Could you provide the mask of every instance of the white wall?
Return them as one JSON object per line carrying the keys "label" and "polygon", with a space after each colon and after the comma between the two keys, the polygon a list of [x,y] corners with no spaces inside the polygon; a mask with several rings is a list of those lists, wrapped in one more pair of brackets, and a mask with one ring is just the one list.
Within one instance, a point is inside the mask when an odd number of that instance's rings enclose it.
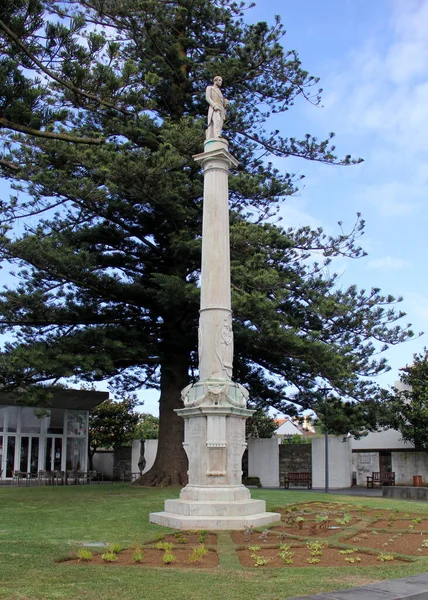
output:
{"label": "white wall", "polygon": [[379,452],[375,451],[376,452],[357,452],[352,454],[352,468],[356,473],[356,482],[357,486],[366,486],[367,482],[367,476],[371,476],[372,472],[380,470],[379,461]]}
{"label": "white wall", "polygon": [[[402,441],[400,432],[392,429],[386,429],[388,430],[377,432],[372,432],[358,440],[354,439],[352,441],[352,450],[380,450],[401,449],[414,448],[413,444]],[[372,470],[378,470],[377,468]]]}
{"label": "white wall", "polygon": [[[143,473],[147,472],[152,466],[154,462],[156,456],[158,443],[158,439],[149,439],[145,441],[145,451],[144,455],[146,460],[146,465],[143,471]],[[140,440],[133,440],[132,445],[131,473],[139,473],[138,462],[140,455]]]}
{"label": "white wall", "polygon": [[412,485],[414,475],[421,475],[424,483],[428,483],[428,454],[424,452],[392,452],[392,471],[395,472],[395,480],[396,484],[403,484]]}
{"label": "white wall", "polygon": [[258,439],[249,438],[248,443],[248,477],[259,477],[263,487],[279,487],[279,448],[277,439],[273,437],[274,438]]}
{"label": "white wall", "polygon": [[[328,440],[329,464],[329,488],[347,488],[352,486],[352,445],[351,438],[335,437],[329,436]],[[325,438],[312,438],[312,482],[313,488],[325,488]]]}

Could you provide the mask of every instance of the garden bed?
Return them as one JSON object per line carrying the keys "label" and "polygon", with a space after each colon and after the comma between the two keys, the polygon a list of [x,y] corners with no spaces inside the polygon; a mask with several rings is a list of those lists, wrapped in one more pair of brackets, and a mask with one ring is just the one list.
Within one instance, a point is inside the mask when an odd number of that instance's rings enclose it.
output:
{"label": "garden bed", "polygon": [[141,561],[137,562],[133,559],[135,553],[135,549],[126,549],[117,554],[115,561],[107,562],[103,559],[101,554],[94,554],[89,561],[83,561],[76,558],[66,560],[60,562],[70,564],[89,565],[120,566],[151,567],[167,568],[169,569],[173,568],[212,569],[218,566],[219,560],[217,552],[213,549],[208,549],[207,553],[197,561],[191,559],[192,548],[173,548],[171,553],[175,559],[170,562],[164,562],[165,553],[152,547],[150,548],[144,547],[141,552],[142,556]]}
{"label": "garden bed", "polygon": [[237,552],[241,564],[246,567],[268,568],[303,567],[362,566],[360,567],[377,565],[393,561],[397,563],[408,561],[393,556],[389,553],[376,554],[361,550],[347,550],[331,547],[325,547],[319,550],[320,554],[313,556],[310,549],[305,546],[297,546],[291,545],[288,552],[281,551],[280,547],[266,547],[256,551],[254,549],[244,548],[238,549]]}

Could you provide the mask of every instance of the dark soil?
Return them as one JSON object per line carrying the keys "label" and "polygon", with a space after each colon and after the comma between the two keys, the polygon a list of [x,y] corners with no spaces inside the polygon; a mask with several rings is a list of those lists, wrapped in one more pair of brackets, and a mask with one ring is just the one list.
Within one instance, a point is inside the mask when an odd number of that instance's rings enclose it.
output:
{"label": "dark soil", "polygon": [[[322,555],[311,558],[309,550],[305,547],[292,547],[291,551],[293,554],[291,564],[285,564],[283,560],[278,556],[279,548],[263,548],[256,552],[246,549],[237,550],[240,561],[243,566],[255,568],[256,559],[250,556],[261,556],[268,560],[267,564],[258,566],[257,568],[288,567],[306,567],[357,566],[368,566],[384,564],[380,562],[376,554],[370,554],[364,551],[360,551],[347,555],[341,555],[339,548],[322,548]],[[307,561],[313,559],[321,561],[318,563],[310,563]],[[399,562],[404,562],[394,557],[394,563]],[[351,557],[355,562],[344,560]],[[357,562],[357,556],[362,560]]]}

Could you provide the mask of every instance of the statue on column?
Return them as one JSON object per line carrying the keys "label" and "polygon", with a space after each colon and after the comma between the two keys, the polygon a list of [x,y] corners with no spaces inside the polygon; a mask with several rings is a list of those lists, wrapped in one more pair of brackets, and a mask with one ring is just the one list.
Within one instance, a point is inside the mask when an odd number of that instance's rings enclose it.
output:
{"label": "statue on column", "polygon": [[206,87],[206,99],[209,105],[206,135],[206,139],[220,138],[225,118],[226,118],[226,111],[229,101],[224,98],[221,89],[223,81],[221,76],[216,76],[213,81],[213,85]]}

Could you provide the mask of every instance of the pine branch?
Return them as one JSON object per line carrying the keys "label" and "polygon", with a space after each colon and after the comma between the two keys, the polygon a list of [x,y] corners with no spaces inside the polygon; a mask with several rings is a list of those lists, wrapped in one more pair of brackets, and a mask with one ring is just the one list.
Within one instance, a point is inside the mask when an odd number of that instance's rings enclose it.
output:
{"label": "pine branch", "polygon": [[36,137],[45,138],[80,144],[98,145],[106,143],[104,139],[96,138],[85,138],[77,137],[64,133],[58,133],[50,132],[34,129],[24,125],[20,125],[0,116],[0,126],[15,131]]}
{"label": "pine branch", "polygon": [[41,61],[37,59],[7,25],[0,19],[0,28],[38,68],[50,78],[71,91],[90,100],[102,105],[108,108],[116,110],[127,116],[131,116],[133,114],[123,108],[121,108],[114,104],[87,92],[60,78],[51,70],[46,67]]}

